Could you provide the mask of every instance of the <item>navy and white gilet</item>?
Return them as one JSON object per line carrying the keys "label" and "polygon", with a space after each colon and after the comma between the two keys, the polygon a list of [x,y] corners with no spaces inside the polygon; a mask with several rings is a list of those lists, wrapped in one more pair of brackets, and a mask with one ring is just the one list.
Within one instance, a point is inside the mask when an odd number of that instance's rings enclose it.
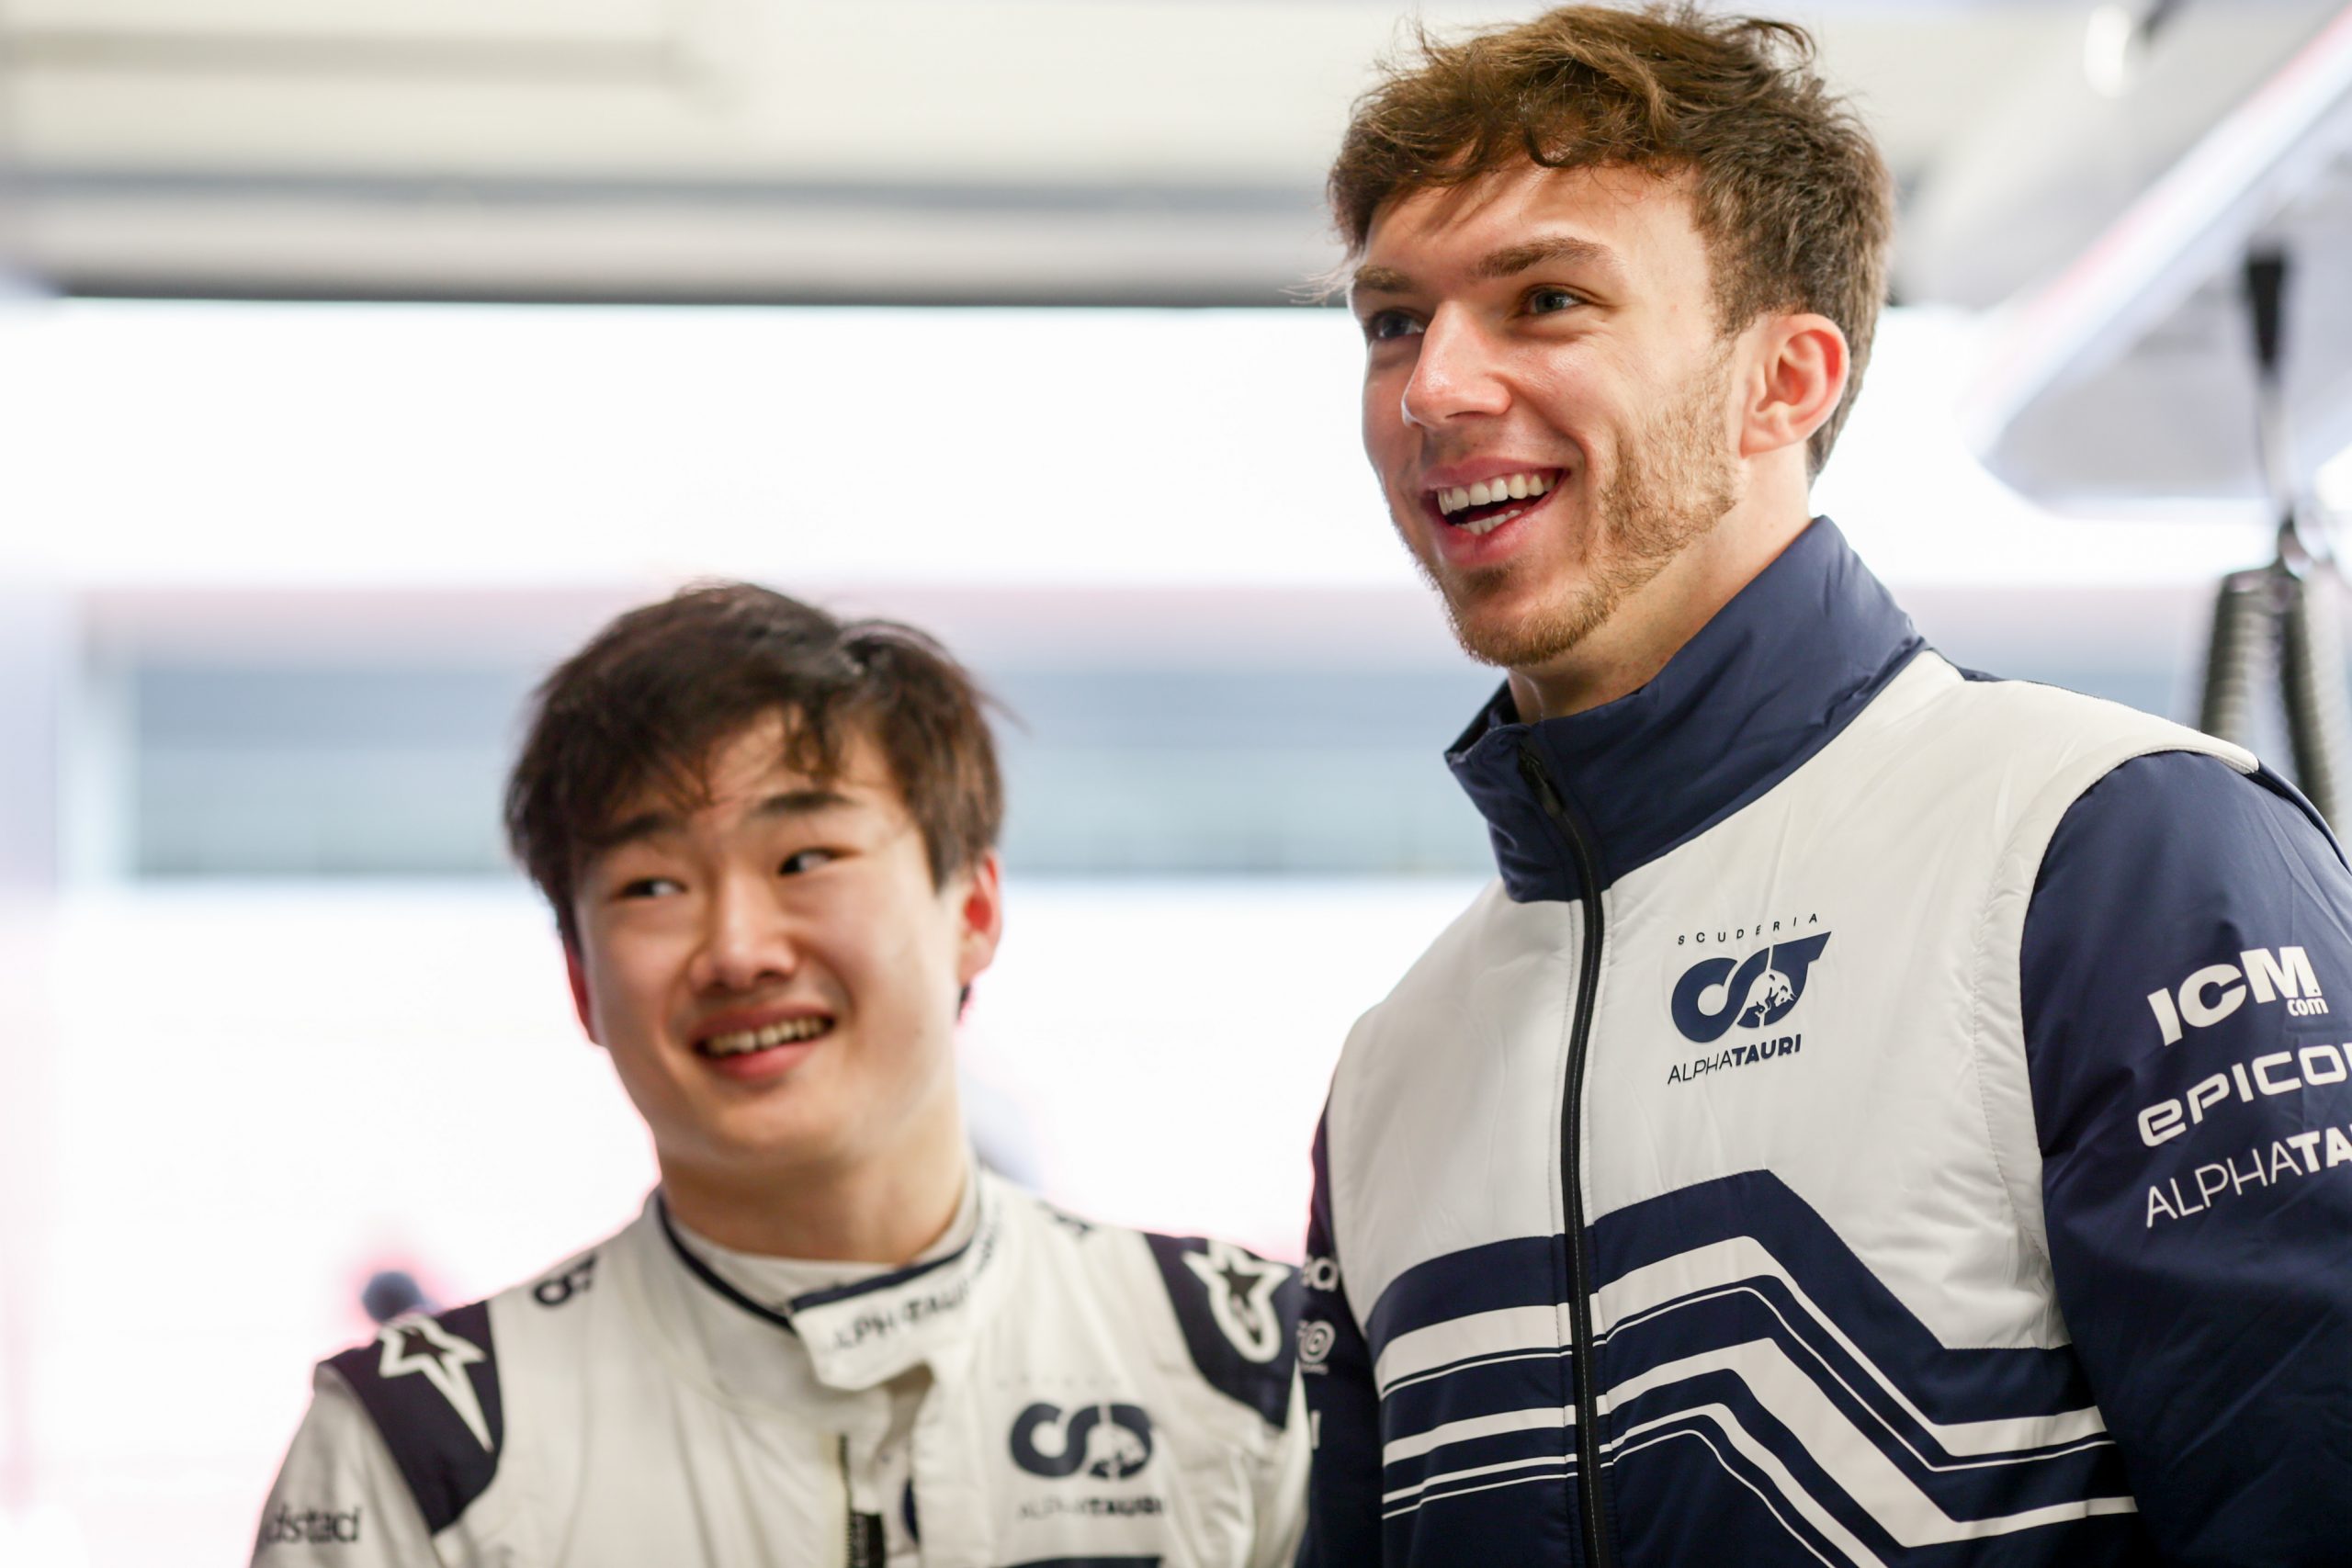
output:
{"label": "navy and white gilet", "polygon": [[[1973,679],[1934,653],[1826,520],[1818,520],[1638,693],[1591,712],[1527,726],[1501,694],[1449,759],[1489,825],[1501,873],[1347,1040],[1319,1135],[1300,1358],[1317,1443],[1305,1558],[1315,1564],[2124,1563],[2160,1561],[2336,1561],[2293,1513],[2352,1507],[2352,1354],[2321,1378],[2337,1403],[2316,1426],[2244,1342],[2243,1256],[2308,1245],[2281,1332],[2352,1352],[2352,1169],[2323,1166],[2319,1126],[2352,1122],[2318,992],[2352,980],[2352,882],[2307,807],[2244,752],[2139,712],[2050,687]],[[2184,1218],[2156,1214],[2192,1168],[2267,1138],[2308,1135],[2312,1164]],[[2256,1034],[2169,1042],[2150,995],[2226,961]],[[2152,1115],[2195,1136],[2149,1142],[2147,1109],[2274,1043],[2269,1079],[2299,1088]],[[2253,895],[2228,858],[2266,835],[2279,850]],[[2228,987],[2209,979],[2188,1001],[2211,1015]],[[2238,1454],[2186,1467],[2182,1443]],[[2052,868],[2080,886],[2038,897]],[[2150,1388],[2150,1355],[2177,1376]]]}

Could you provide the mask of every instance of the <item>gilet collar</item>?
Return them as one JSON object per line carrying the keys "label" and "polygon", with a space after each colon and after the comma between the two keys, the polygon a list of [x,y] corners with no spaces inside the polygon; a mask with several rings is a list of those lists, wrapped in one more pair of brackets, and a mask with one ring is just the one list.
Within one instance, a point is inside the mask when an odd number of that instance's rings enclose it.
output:
{"label": "gilet collar", "polygon": [[1522,746],[1532,745],[1567,803],[1589,829],[1603,886],[1676,849],[1765,793],[1826,745],[1925,645],[1910,621],[1828,519],[1820,516],[1702,627],[1646,685],[1601,707],[1534,724],[1521,723],[1506,685],[1448,752],[1448,764],[1487,821],[1498,867],[1510,897],[1519,902],[1577,897],[1577,879],[1519,759]]}

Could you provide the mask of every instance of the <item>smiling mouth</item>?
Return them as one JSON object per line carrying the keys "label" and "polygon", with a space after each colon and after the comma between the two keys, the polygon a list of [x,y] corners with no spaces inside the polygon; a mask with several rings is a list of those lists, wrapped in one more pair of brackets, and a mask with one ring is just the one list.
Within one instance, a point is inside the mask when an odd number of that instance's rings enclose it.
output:
{"label": "smiling mouth", "polygon": [[704,1056],[719,1059],[743,1056],[819,1038],[831,1032],[834,1022],[830,1017],[811,1015],[784,1021],[753,1030],[743,1030],[712,1035],[695,1043],[695,1051]]}
{"label": "smiling mouth", "polygon": [[1425,498],[1446,525],[1474,536],[1481,536],[1532,509],[1559,482],[1560,469],[1521,471],[1471,485],[1425,492]]}

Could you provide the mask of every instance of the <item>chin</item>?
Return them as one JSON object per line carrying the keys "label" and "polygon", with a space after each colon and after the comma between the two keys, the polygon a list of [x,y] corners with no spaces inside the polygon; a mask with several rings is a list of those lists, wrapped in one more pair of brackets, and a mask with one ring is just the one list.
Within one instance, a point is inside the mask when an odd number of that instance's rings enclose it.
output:
{"label": "chin", "polygon": [[1477,660],[1504,670],[1521,670],[1544,664],[1574,648],[1595,627],[1591,593],[1575,592],[1549,602],[1530,602],[1527,596],[1501,591],[1470,595],[1468,602],[1448,595],[1447,611],[1456,639],[1466,654]]}
{"label": "chin", "polygon": [[749,1168],[774,1170],[825,1164],[837,1157],[846,1140],[838,1127],[772,1122],[714,1129],[708,1144],[722,1159]]}

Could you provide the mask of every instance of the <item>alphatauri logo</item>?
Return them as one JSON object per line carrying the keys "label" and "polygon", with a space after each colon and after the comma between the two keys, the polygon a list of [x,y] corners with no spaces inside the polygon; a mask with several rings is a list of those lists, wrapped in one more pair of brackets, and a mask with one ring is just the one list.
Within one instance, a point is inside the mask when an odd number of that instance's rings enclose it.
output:
{"label": "alphatauri logo", "polygon": [[1765,1029],[1792,1012],[1804,993],[1810,969],[1828,942],[1831,933],[1826,932],[1773,944],[1737,962],[1726,956],[1702,960],[1687,970],[1676,983],[1671,998],[1671,1013],[1678,1029],[1693,1043],[1713,1043],[1735,1026]]}
{"label": "alphatauri logo", "polygon": [[1050,1403],[1039,1402],[1028,1405],[1015,1420],[1009,1438],[1013,1462],[1031,1474],[1057,1480],[1081,1473],[1102,1480],[1122,1480],[1139,1472],[1149,1462],[1153,1450],[1152,1425],[1146,1411],[1127,1403],[1086,1406],[1068,1414]]}
{"label": "alphatauri logo", "polygon": [[2166,1047],[2181,1042],[2185,1028],[2206,1028],[2233,1014],[2251,996],[2257,1004],[2268,1004],[2284,998],[2290,1016],[2326,1015],[2329,1010],[2304,947],[2290,946],[2276,950],[2259,949],[2243,951],[2237,964],[2215,964],[2194,971],[2172,990],[2155,990],[2146,996]]}

